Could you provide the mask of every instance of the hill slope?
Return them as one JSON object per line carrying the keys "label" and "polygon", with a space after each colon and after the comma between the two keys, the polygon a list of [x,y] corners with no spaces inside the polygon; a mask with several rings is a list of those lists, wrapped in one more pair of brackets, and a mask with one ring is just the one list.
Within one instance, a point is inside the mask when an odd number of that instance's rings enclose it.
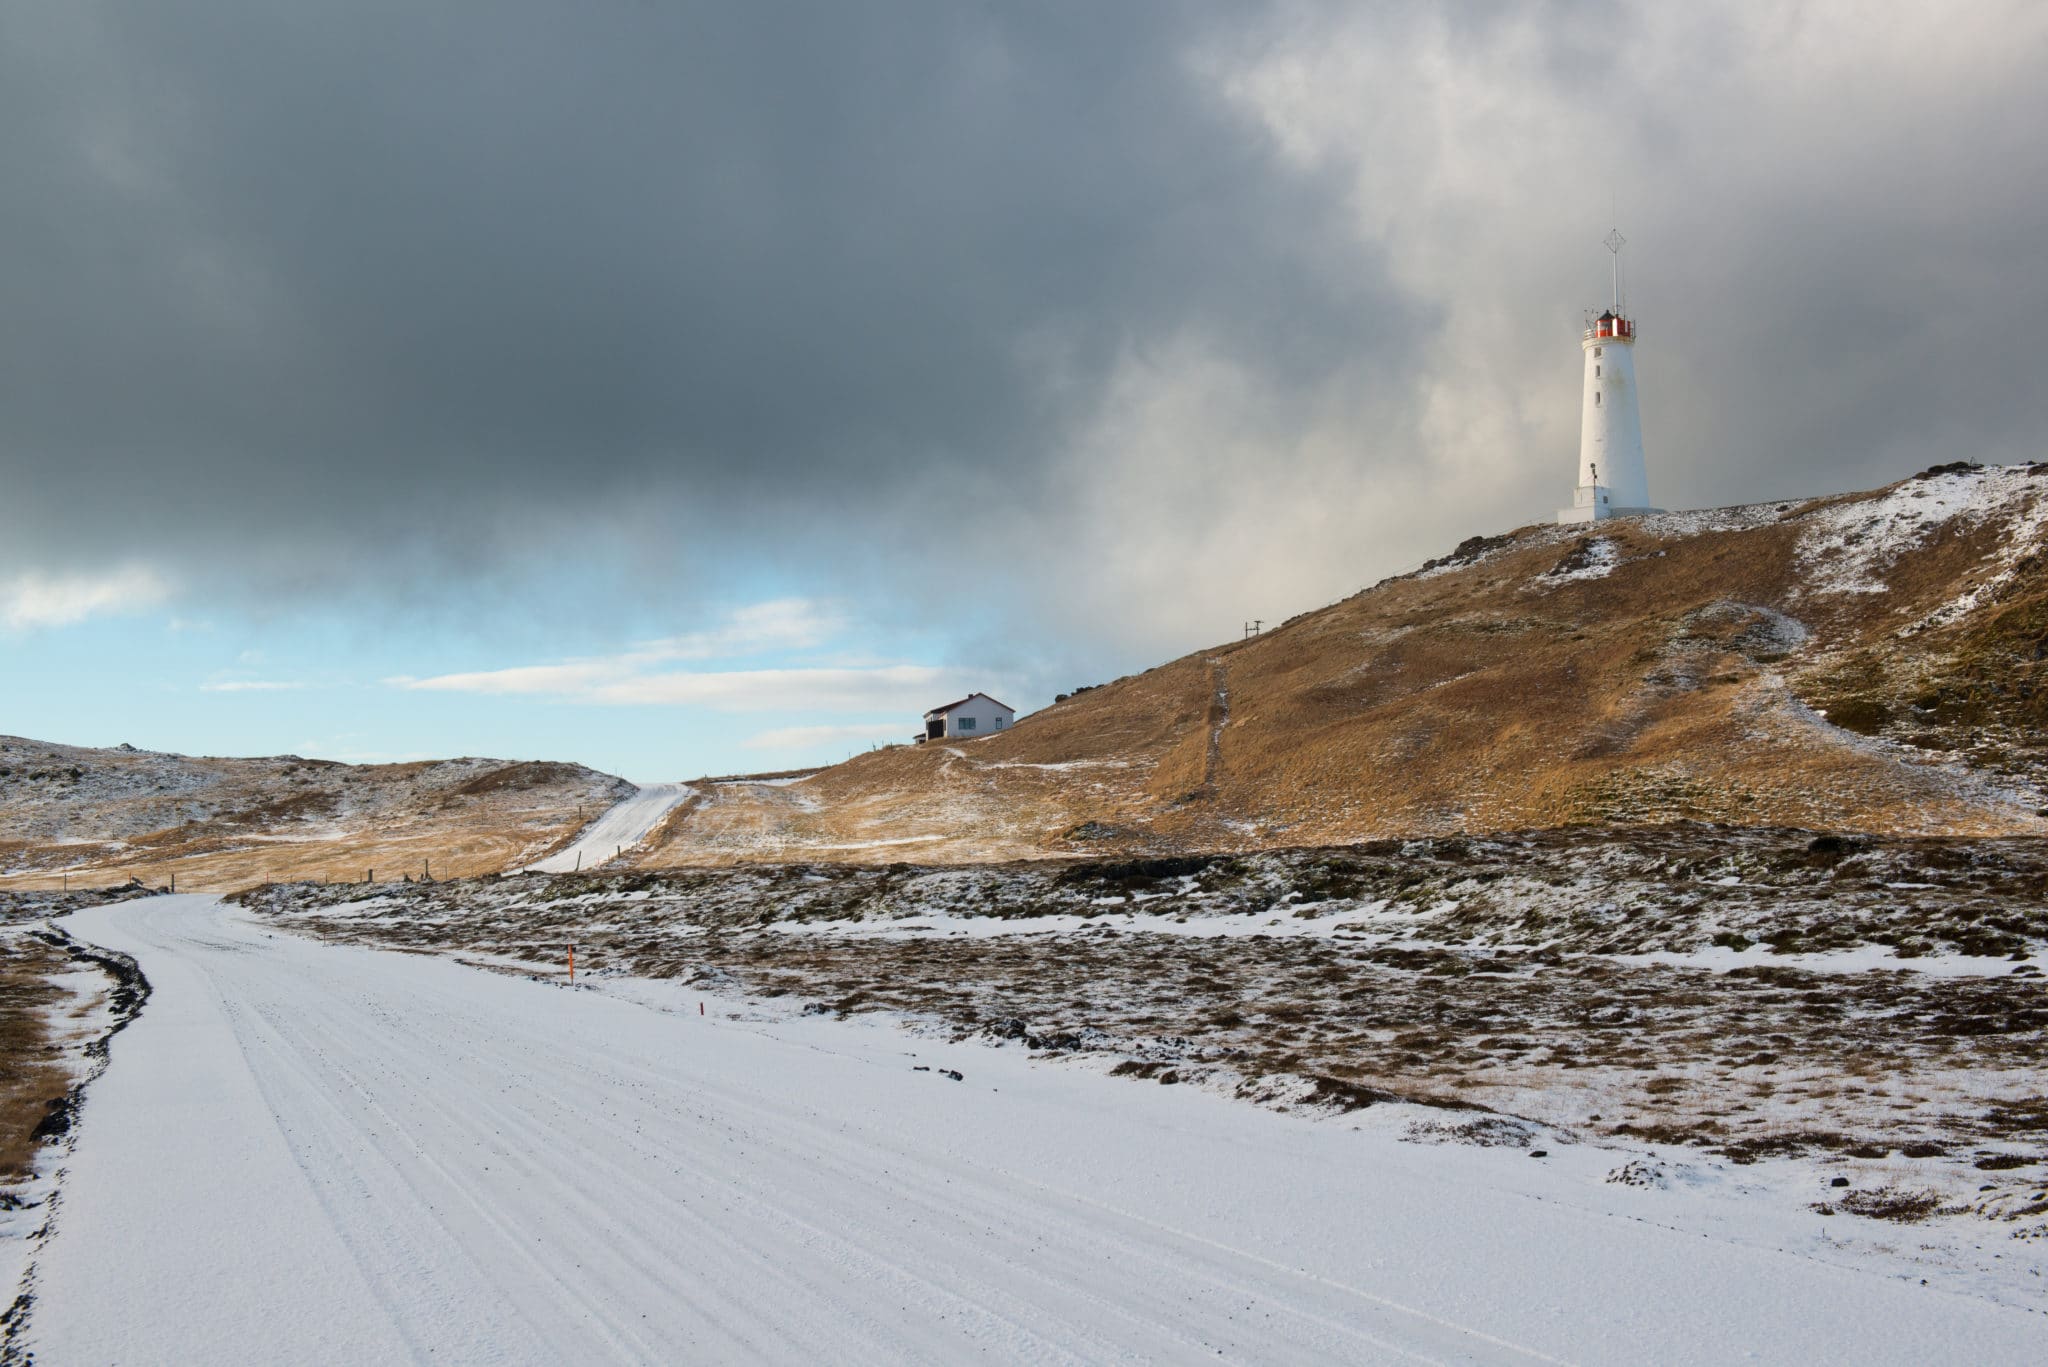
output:
{"label": "hill slope", "polygon": [[1083,693],[979,741],[886,749],[794,782],[709,784],[631,859],[645,867],[784,859],[978,861],[1058,853],[1236,849],[1409,835],[1686,819],[1906,834],[2043,834],[2043,724],[2048,722],[2047,466],[1941,468],[1871,493],[1635,519],[1586,528],[1538,526],[1467,542],[1448,558],[1270,630]]}
{"label": "hill slope", "polygon": [[139,877],[159,885],[175,871],[182,889],[231,889],[277,879],[359,878],[374,867],[417,874],[431,861],[435,875],[492,871],[523,862],[571,836],[584,820],[635,790],[627,782],[577,765],[464,759],[359,766],[288,756],[248,759],[198,758],[118,747],[99,750],[0,736],[0,886],[51,886],[68,875],[74,885],[101,886]]}

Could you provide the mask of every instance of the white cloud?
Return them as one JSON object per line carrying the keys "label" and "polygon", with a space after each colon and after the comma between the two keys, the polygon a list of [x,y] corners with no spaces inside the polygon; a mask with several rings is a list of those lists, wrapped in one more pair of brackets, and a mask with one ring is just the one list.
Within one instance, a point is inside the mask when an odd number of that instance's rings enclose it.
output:
{"label": "white cloud", "polygon": [[824,644],[846,626],[843,617],[810,599],[787,598],[750,605],[733,611],[724,626],[708,631],[685,634],[644,643],[635,654],[648,659],[727,659],[769,651],[813,649]]}
{"label": "white cloud", "polygon": [[797,750],[812,751],[835,745],[841,746],[906,740],[913,729],[906,721],[839,725],[820,725],[777,728],[758,733],[742,742],[743,748],[761,750]]}
{"label": "white cloud", "polygon": [[291,753],[300,756],[349,764],[381,764],[404,763],[447,758],[445,754],[413,751],[391,751],[369,748],[375,739],[371,734],[362,732],[336,733],[322,738],[304,739],[291,747]]}
{"label": "white cloud", "polygon": [[90,617],[131,613],[156,605],[168,597],[168,587],[154,571],[142,566],[132,566],[101,574],[62,574],[26,573],[0,583],[0,623],[13,630],[69,625]]}
{"label": "white cloud", "polygon": [[445,755],[420,751],[382,751],[336,748],[320,742],[305,742],[294,748],[294,753],[307,758],[326,760],[353,765],[374,765],[408,763],[444,759]]}
{"label": "white cloud", "polygon": [[[808,599],[784,599],[741,608],[715,629],[647,643],[614,655],[425,677],[395,676],[383,681],[389,686],[415,691],[542,697],[560,701],[609,706],[689,706],[721,711],[781,711],[801,714],[862,712],[916,715],[966,688],[957,671],[899,661],[811,662],[802,653],[829,644],[844,622]],[[752,657],[764,654],[795,655],[791,663],[750,669],[664,669],[674,661]],[[862,738],[876,737],[880,728],[860,727]]]}
{"label": "white cloud", "polygon": [[[1327,601],[1401,565],[1387,562],[1383,550],[1427,503],[1427,475],[1389,460],[1363,499],[1357,472],[1362,450],[1375,454],[1382,433],[1405,430],[1410,404],[1362,365],[1337,367],[1323,383],[1280,397],[1218,341],[1191,333],[1151,347],[1128,349],[1115,360],[1101,412],[1063,455],[1058,484],[1075,492],[1064,519],[1086,551],[1047,568],[1040,585],[1070,618],[1097,633],[1116,633],[1159,650],[1230,638],[1244,619],[1276,620]],[[1131,621],[1133,603],[1143,605],[1142,619]]]}
{"label": "white cloud", "polygon": [[425,678],[392,676],[383,681],[390,686],[416,691],[443,691],[498,695],[581,695],[632,670],[639,657],[631,654],[553,665],[512,667],[496,670],[456,673]]}
{"label": "white cloud", "polygon": [[753,670],[642,672],[640,657],[629,655],[556,666],[532,666],[418,678],[399,676],[385,682],[409,690],[504,695],[539,695],[567,701],[607,705],[697,706],[726,711],[787,710],[829,712],[888,710],[921,714],[935,694],[957,688],[948,671],[923,665],[896,664],[865,668],[798,667]]}
{"label": "white cloud", "polygon": [[693,705],[726,710],[814,710],[839,712],[865,710],[923,711],[934,704],[925,700],[942,688],[949,672],[930,666],[899,664],[860,669],[804,667],[720,672],[673,672],[632,676],[605,683],[589,691],[590,701],[613,704]]}
{"label": "white cloud", "polygon": [[[785,598],[736,608],[718,628],[639,643],[631,650],[612,655],[540,665],[444,675],[423,679],[400,675],[385,680],[389,685],[414,690],[453,691],[500,695],[565,695],[600,701],[667,701],[673,699],[629,697],[633,687],[663,679],[708,677],[693,675],[645,675],[647,667],[671,661],[726,659],[812,649],[824,644],[845,625],[842,618],[809,599]],[[595,697],[599,692],[623,688],[627,691],[612,697]],[[707,691],[718,692],[718,685],[702,685]],[[694,685],[678,685],[685,692]]]}

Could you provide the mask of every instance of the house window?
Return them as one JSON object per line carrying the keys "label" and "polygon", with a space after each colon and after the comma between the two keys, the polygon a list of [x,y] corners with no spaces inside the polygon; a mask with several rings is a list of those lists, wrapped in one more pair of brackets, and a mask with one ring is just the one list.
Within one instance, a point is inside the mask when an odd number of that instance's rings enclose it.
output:
{"label": "house window", "polygon": [[960,731],[971,731],[976,729],[976,722],[974,718],[970,717],[961,717],[957,719],[957,726]]}

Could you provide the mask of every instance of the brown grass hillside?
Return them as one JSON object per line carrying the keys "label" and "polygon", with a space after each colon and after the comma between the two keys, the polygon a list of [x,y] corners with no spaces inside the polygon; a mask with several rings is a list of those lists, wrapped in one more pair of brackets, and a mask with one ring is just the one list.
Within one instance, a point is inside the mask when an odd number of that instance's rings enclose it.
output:
{"label": "brown grass hillside", "polygon": [[1080,694],[984,739],[877,751],[794,783],[713,782],[644,846],[636,861],[647,867],[813,858],[858,862],[997,860],[1046,854],[1328,844],[1376,837],[1685,819],[1906,834],[2040,834],[2048,645],[2048,465],[1933,471],[1870,494],[1635,519],[1588,528],[1535,527],[1468,542],[1449,557],[1244,642],[1232,642]]}
{"label": "brown grass hillside", "polygon": [[254,759],[197,758],[121,748],[93,749],[0,736],[0,888],[102,887],[137,879],[161,887],[175,874],[178,889],[218,891],[289,879],[357,879],[373,868],[383,877],[422,873],[430,864],[435,877],[489,872],[524,864],[572,836],[588,818],[634,790],[624,781],[577,765],[470,759],[355,766],[289,756]]}

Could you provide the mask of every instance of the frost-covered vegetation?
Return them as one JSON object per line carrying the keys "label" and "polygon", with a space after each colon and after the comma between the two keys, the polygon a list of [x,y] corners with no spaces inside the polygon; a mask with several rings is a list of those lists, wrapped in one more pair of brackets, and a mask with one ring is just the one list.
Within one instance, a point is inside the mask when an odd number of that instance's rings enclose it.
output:
{"label": "frost-covered vegetation", "polygon": [[1133,1075],[1221,1088],[1254,1100],[1343,1108],[1392,1097],[1488,1110],[1584,1137],[1695,1146],[1741,1164],[1799,1154],[1889,1186],[1938,1193],[1937,1208],[1969,1209],[2048,1234],[2048,1097],[2041,1074],[2048,1017],[2048,848],[2033,840],[1887,840],[1690,825],[1623,832],[1572,830],[1490,839],[1446,838],[1252,854],[962,867],[796,865],[349,888],[265,888],[245,899],[264,913],[318,934],[371,943],[451,950],[497,966],[556,973],[573,942],[583,972],[735,982],[758,996],[802,999],[817,1012],[893,1011],[953,1033],[1015,1039],[1048,1053],[1110,1053]]}
{"label": "frost-covered vegetation", "polygon": [[28,1257],[31,1239],[44,1227],[56,1188],[61,1150],[71,1134],[83,1085],[105,1063],[107,1037],[134,1014],[146,989],[133,965],[76,942],[50,924],[50,918],[135,894],[136,889],[110,891],[0,892],[0,1286],[16,1287]]}
{"label": "frost-covered vegetation", "polygon": [[294,756],[224,759],[151,752],[126,745],[101,749],[0,736],[0,881],[26,886],[117,887],[139,877],[156,886],[233,888],[275,878],[359,875],[366,869],[457,865],[470,872],[521,864],[565,840],[583,824],[586,810],[601,810],[633,792],[632,784],[578,765],[469,758],[360,766]]}

